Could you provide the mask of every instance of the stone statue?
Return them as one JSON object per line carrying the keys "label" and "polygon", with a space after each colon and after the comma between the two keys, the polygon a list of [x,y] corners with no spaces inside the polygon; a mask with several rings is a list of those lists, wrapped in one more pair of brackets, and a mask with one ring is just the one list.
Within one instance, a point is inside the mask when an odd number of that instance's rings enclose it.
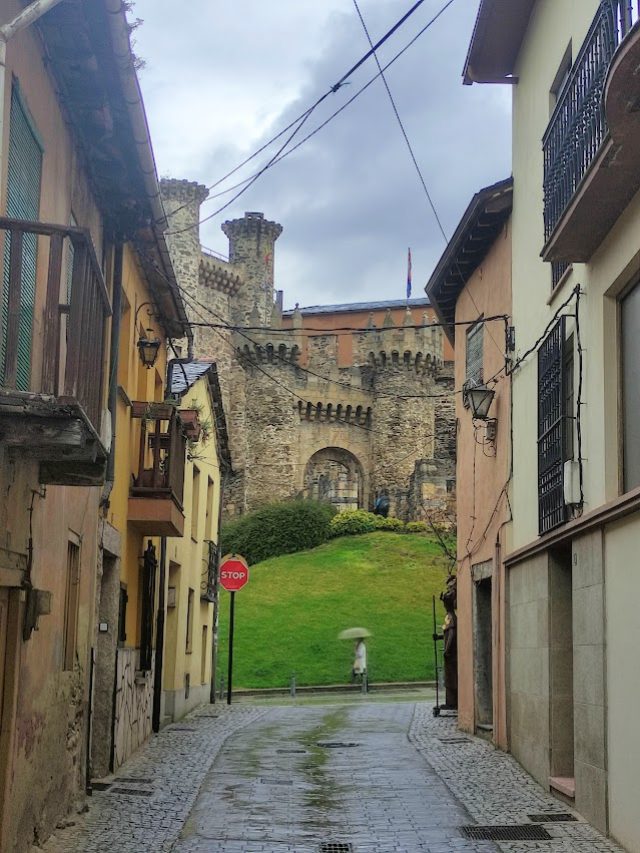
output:
{"label": "stone statue", "polygon": [[445,709],[457,710],[458,704],[457,641],[457,618],[456,614],[457,600],[457,577],[453,575],[447,580],[447,589],[440,597],[444,605],[446,613],[441,635],[436,635],[435,639],[444,639],[444,669],[445,699]]}

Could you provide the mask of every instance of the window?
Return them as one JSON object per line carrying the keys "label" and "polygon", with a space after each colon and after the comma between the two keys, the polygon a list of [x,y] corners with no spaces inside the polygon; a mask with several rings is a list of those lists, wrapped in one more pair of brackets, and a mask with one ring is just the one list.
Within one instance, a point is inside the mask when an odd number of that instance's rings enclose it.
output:
{"label": "window", "polygon": [[193,631],[194,607],[194,599],[195,593],[193,589],[189,588],[188,592],[187,613],[186,636],[186,653],[192,653]]}
{"label": "window", "polygon": [[563,415],[565,419],[563,461],[567,461],[574,458],[575,389],[574,366],[574,339],[572,334],[564,343],[563,362]]}
{"label": "window", "polygon": [[206,679],[207,646],[208,630],[208,626],[203,624],[202,629],[201,661],[201,684],[204,684]]}
{"label": "window", "polygon": [[214,489],[214,483],[211,477],[208,477],[207,490],[206,516],[205,527],[205,534],[204,536],[205,540],[210,541],[213,539],[213,511]]}
{"label": "window", "polygon": [[638,380],[638,366],[640,362],[640,283],[636,285],[620,302],[621,356],[622,435],[623,441],[623,488],[626,492],[640,485],[640,384]]}
{"label": "window", "polygon": [[574,375],[573,338],[565,339],[565,318],[561,317],[538,349],[538,482],[539,530],[540,536],[567,521],[567,508],[564,501],[564,462],[574,457],[573,425],[574,421]]}
{"label": "window", "polygon": [[64,613],[64,633],[63,670],[72,670],[74,666],[76,651],[79,599],[80,571],[80,546],[75,542],[69,541],[68,548],[67,568]]}
{"label": "window", "polygon": [[[478,320],[467,332],[466,341],[465,374],[464,390],[476,387],[483,383],[483,352],[484,324],[482,320]],[[463,399],[465,406],[469,407],[469,403],[465,393]]]}
{"label": "window", "polygon": [[[7,184],[6,216],[18,219],[36,221],[39,216],[42,163],[43,151],[28,110],[22,98],[18,85],[14,84],[11,97]],[[23,242],[23,259],[20,298],[20,311],[18,333],[18,353],[16,377],[16,388],[24,391],[29,389],[31,374],[32,329],[36,287],[37,239],[36,234],[25,234]],[[10,236],[6,235],[4,251],[4,283],[2,299],[2,330],[0,334],[2,369],[4,374],[4,361],[8,323]]]}
{"label": "window", "polygon": [[197,540],[198,532],[198,526],[200,487],[200,473],[197,467],[193,466],[192,483],[191,517],[191,537],[195,540]]}
{"label": "window", "polygon": [[571,74],[572,64],[572,44],[570,42],[562,59],[555,77],[551,85],[550,92],[550,114],[552,114],[568,83]]}
{"label": "window", "polygon": [[142,567],[142,574],[140,587],[141,617],[140,658],[140,670],[149,671],[152,667],[153,622],[155,595],[155,580],[157,564],[155,548],[150,541],[143,556]]}

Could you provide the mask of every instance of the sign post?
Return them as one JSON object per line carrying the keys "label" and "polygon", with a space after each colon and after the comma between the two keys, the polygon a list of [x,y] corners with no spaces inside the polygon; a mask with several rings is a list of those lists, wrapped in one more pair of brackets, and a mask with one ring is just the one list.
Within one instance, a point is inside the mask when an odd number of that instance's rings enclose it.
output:
{"label": "sign post", "polygon": [[247,561],[242,557],[235,554],[224,556],[220,566],[220,585],[230,593],[229,643],[228,659],[227,704],[231,705],[232,689],[233,651],[235,607],[235,593],[249,581],[249,571]]}

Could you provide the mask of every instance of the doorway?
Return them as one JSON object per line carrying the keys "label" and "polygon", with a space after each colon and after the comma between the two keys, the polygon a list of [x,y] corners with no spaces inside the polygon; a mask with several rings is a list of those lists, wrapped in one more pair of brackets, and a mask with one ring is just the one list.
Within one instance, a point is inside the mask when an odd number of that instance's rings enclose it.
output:
{"label": "doorway", "polygon": [[574,776],[574,714],[573,691],[573,612],[571,547],[551,551],[549,558],[549,636],[550,730],[551,759],[550,766],[551,786],[569,797],[575,789]]}
{"label": "doorway", "polygon": [[475,722],[476,729],[480,732],[493,732],[493,678],[492,627],[493,623],[492,614],[492,579],[490,576],[474,581],[474,664]]}

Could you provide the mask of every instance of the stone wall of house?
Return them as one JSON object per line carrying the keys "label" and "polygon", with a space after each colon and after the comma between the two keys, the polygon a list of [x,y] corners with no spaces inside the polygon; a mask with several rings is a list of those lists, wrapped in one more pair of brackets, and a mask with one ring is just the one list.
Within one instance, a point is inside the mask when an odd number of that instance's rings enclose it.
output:
{"label": "stone wall of house", "polygon": [[[407,520],[429,518],[449,524],[455,492],[455,420],[450,372],[443,363],[443,337],[439,327],[416,329],[409,311],[404,328],[394,330],[390,313],[380,330],[373,327],[354,334],[352,365],[338,368],[338,335],[318,335],[305,339],[294,314],[293,330],[282,330],[281,308],[274,300],[274,248],[283,228],[255,211],[221,226],[229,241],[229,262],[222,261],[201,250],[194,239],[177,240],[169,232],[169,243],[178,276],[195,274],[195,263],[182,260],[183,253],[196,253],[199,265],[198,289],[187,309],[196,324],[206,318],[212,326],[195,326],[196,356],[217,360],[234,469],[227,486],[224,511],[227,518],[237,516],[271,500],[323,493],[339,494],[351,506],[355,493],[362,507],[371,508],[376,495],[386,489],[391,500],[391,513]],[[197,223],[200,189],[191,184],[192,207],[187,220]],[[163,183],[163,192],[175,193],[185,182]],[[215,327],[226,321],[230,328]]]}

